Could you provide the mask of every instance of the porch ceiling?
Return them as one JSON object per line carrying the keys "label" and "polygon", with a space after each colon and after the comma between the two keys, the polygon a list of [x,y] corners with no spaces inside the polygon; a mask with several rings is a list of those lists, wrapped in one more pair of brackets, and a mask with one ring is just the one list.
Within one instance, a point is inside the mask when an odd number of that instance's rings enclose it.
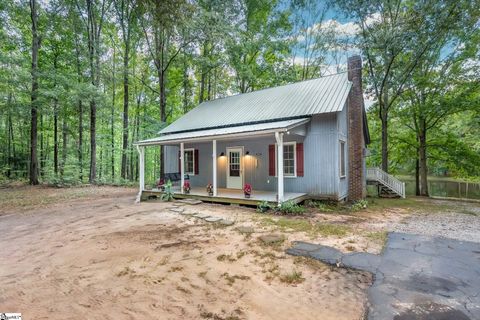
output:
{"label": "porch ceiling", "polygon": [[163,135],[159,137],[151,139],[140,141],[134,144],[139,146],[158,145],[163,145],[184,142],[193,142],[228,139],[242,137],[255,136],[269,134],[276,132],[285,132],[308,122],[310,117],[297,119],[252,124],[239,126],[211,129],[193,131]]}

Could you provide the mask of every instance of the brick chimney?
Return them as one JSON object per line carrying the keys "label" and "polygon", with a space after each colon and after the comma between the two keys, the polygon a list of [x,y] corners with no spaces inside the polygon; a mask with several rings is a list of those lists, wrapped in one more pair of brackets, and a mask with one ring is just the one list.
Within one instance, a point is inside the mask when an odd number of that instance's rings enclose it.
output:
{"label": "brick chimney", "polygon": [[366,194],[365,166],[364,149],[365,146],[363,114],[364,110],[364,104],[362,86],[362,62],[359,54],[348,58],[348,79],[353,83],[347,100],[348,134],[348,182],[349,190],[348,201],[356,201],[365,198]]}

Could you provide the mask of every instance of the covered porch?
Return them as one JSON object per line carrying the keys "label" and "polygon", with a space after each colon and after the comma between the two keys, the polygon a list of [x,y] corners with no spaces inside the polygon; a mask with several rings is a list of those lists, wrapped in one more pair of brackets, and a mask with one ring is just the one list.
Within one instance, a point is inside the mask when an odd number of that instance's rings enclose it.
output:
{"label": "covered porch", "polygon": [[[180,190],[180,187],[174,187],[174,198],[179,199],[193,199],[208,202],[224,203],[248,205],[257,205],[261,202],[265,201],[273,203],[277,203],[277,193],[273,191],[255,190],[249,198],[245,198],[242,190],[222,188],[217,188],[217,196],[209,196],[205,189],[200,187],[192,187],[189,193],[185,193]],[[307,193],[284,192],[284,201],[291,201],[295,203],[301,202],[307,198]],[[145,200],[149,198],[156,197],[162,194],[162,190],[156,188],[149,190],[144,190],[141,197]]]}
{"label": "covered porch", "polygon": [[[168,170],[164,173],[178,172],[178,179],[173,190],[175,198],[190,198],[203,201],[255,205],[262,201],[266,201],[279,204],[285,201],[301,202],[306,199],[307,193],[303,192],[303,188],[285,191],[284,162],[284,137],[287,136],[286,140],[302,140],[306,132],[305,125],[311,118],[294,119],[214,129],[198,130],[168,134],[152,139],[141,141],[136,144],[139,155],[140,183],[138,201],[158,196],[163,192],[157,188],[149,189],[145,187],[145,165],[144,156],[146,147],[153,146],[163,146],[170,151],[164,153],[162,161],[169,161]],[[266,158],[269,151],[274,152],[273,162],[274,174],[268,173]],[[252,192],[249,198],[245,197],[243,189],[246,184],[252,184]],[[185,181],[190,181],[190,192],[184,191]],[[206,188],[206,184],[211,184],[212,194],[208,194]]]}

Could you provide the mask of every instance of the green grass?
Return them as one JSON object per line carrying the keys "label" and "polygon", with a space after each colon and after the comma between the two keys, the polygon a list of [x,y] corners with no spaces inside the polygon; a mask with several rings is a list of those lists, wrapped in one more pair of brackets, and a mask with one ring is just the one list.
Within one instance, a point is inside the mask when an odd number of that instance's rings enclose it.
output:
{"label": "green grass", "polygon": [[324,236],[333,236],[342,237],[346,235],[351,232],[351,228],[348,226],[339,224],[323,223],[311,223],[310,221],[302,219],[282,218],[277,219],[269,218],[265,218],[262,222],[266,225],[275,227],[280,230],[286,232],[304,232],[310,234],[311,236],[315,236],[319,235]]}
{"label": "green grass", "polygon": [[288,284],[297,284],[301,283],[305,281],[305,279],[306,278],[302,277],[302,272],[296,271],[297,270],[293,270],[289,273],[283,274],[280,276],[280,281],[281,281]]}
{"label": "green grass", "polygon": [[378,231],[376,232],[367,232],[369,233],[365,234],[365,237],[372,241],[381,245],[384,246],[387,240],[388,232],[386,231]]}

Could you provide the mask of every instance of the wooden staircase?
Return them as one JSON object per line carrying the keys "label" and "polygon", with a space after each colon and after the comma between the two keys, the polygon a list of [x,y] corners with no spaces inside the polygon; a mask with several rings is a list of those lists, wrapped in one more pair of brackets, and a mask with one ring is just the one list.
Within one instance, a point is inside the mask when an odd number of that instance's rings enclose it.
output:
{"label": "wooden staircase", "polygon": [[367,184],[374,185],[378,186],[378,193],[380,197],[387,197],[391,198],[394,197],[398,197],[405,198],[405,183],[399,180],[393,176],[385,172],[379,168],[367,168]]}

